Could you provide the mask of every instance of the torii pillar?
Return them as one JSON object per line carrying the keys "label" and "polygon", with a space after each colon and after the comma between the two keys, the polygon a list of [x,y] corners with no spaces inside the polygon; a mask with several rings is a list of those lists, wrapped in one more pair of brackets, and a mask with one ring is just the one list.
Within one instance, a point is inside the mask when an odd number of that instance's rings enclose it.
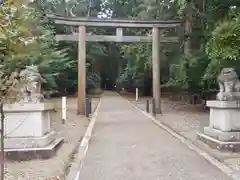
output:
{"label": "torii pillar", "polygon": [[156,109],[155,110],[156,114],[161,114],[161,105],[160,96],[161,92],[160,83],[160,51],[159,53],[160,47],[160,35],[159,28],[157,27],[153,27],[152,32],[152,62],[153,80],[153,97],[155,101],[155,105]]}
{"label": "torii pillar", "polygon": [[84,26],[79,26],[78,41],[78,90],[77,109],[77,113],[81,115],[83,115],[85,114],[86,96],[86,27]]}

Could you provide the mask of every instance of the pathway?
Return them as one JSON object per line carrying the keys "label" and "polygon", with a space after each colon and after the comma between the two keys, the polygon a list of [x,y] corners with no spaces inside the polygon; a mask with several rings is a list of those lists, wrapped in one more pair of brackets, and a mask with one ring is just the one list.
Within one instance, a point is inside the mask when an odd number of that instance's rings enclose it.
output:
{"label": "pathway", "polygon": [[171,135],[154,124],[137,109],[132,106],[129,102],[114,93],[109,93],[103,97],[102,102],[95,126],[89,149],[86,157],[85,157],[79,180],[230,180],[230,178],[202,157],[186,147]]}

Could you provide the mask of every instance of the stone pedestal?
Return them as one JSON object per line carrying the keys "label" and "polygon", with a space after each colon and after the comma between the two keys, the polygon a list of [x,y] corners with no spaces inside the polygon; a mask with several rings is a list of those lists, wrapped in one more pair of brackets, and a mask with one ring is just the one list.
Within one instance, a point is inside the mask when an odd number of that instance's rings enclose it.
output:
{"label": "stone pedestal", "polygon": [[198,133],[198,138],[208,144],[213,148],[216,148],[221,150],[236,151],[240,151],[240,105],[238,101],[207,101],[207,105],[210,109],[209,121],[209,125],[208,127],[204,127],[204,132],[202,133]]}
{"label": "stone pedestal", "polygon": [[57,138],[57,133],[51,130],[51,113],[54,108],[53,104],[49,103],[26,103],[22,104],[12,104],[4,106],[5,118],[4,129],[5,127],[5,140],[4,138],[5,146],[5,152],[8,159],[17,160],[27,160],[35,158],[49,158],[54,155],[56,149],[63,139],[61,138]]}

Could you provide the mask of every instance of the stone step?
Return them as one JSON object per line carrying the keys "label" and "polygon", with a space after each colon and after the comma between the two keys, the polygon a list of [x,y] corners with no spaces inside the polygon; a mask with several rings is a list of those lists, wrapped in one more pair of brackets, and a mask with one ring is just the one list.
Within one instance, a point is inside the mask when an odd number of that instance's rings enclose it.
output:
{"label": "stone step", "polygon": [[211,148],[220,150],[221,151],[227,151],[236,152],[240,152],[240,141],[236,141],[226,142],[215,139],[212,137],[206,135],[202,133],[198,133],[197,135],[197,139],[201,140],[202,141],[211,147]]}
{"label": "stone step", "polygon": [[40,148],[28,148],[10,149],[6,149],[4,150],[6,159],[12,161],[25,161],[35,159],[48,159],[54,156],[55,156],[56,152],[63,142],[63,138],[58,138],[50,144],[48,146]]}

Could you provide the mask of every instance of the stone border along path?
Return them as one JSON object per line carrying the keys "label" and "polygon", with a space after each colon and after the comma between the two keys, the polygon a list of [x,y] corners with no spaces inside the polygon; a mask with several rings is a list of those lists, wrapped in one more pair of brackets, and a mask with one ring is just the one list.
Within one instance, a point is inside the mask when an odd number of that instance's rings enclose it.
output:
{"label": "stone border along path", "polygon": [[77,154],[75,156],[74,161],[73,161],[66,178],[64,179],[69,180],[77,180],[79,179],[80,171],[82,167],[84,157],[85,157],[89,146],[89,142],[91,138],[93,128],[96,122],[96,120],[101,104],[102,97],[101,97],[99,102],[94,112],[91,117],[91,119],[84,136],[77,150]]}
{"label": "stone border along path", "polygon": [[[86,132],[86,139],[81,142],[86,148],[90,138],[91,138],[91,145],[87,148],[78,152],[78,157],[80,157],[81,163],[78,162],[78,170],[73,180],[161,180],[224,180],[237,179],[231,171],[225,167],[221,168],[224,173],[211,164],[215,161],[199,149],[180,136],[161,124],[153,118],[132,104],[115,93],[104,93],[98,108],[93,116],[93,123],[89,126],[91,130]],[[92,139],[91,136],[92,126],[97,119]],[[158,126],[157,126],[147,119],[151,118]],[[81,166],[83,157],[84,159],[83,167]],[[85,153],[88,148],[88,153]],[[189,146],[187,149],[185,145]],[[229,175],[228,177],[225,173]]]}

